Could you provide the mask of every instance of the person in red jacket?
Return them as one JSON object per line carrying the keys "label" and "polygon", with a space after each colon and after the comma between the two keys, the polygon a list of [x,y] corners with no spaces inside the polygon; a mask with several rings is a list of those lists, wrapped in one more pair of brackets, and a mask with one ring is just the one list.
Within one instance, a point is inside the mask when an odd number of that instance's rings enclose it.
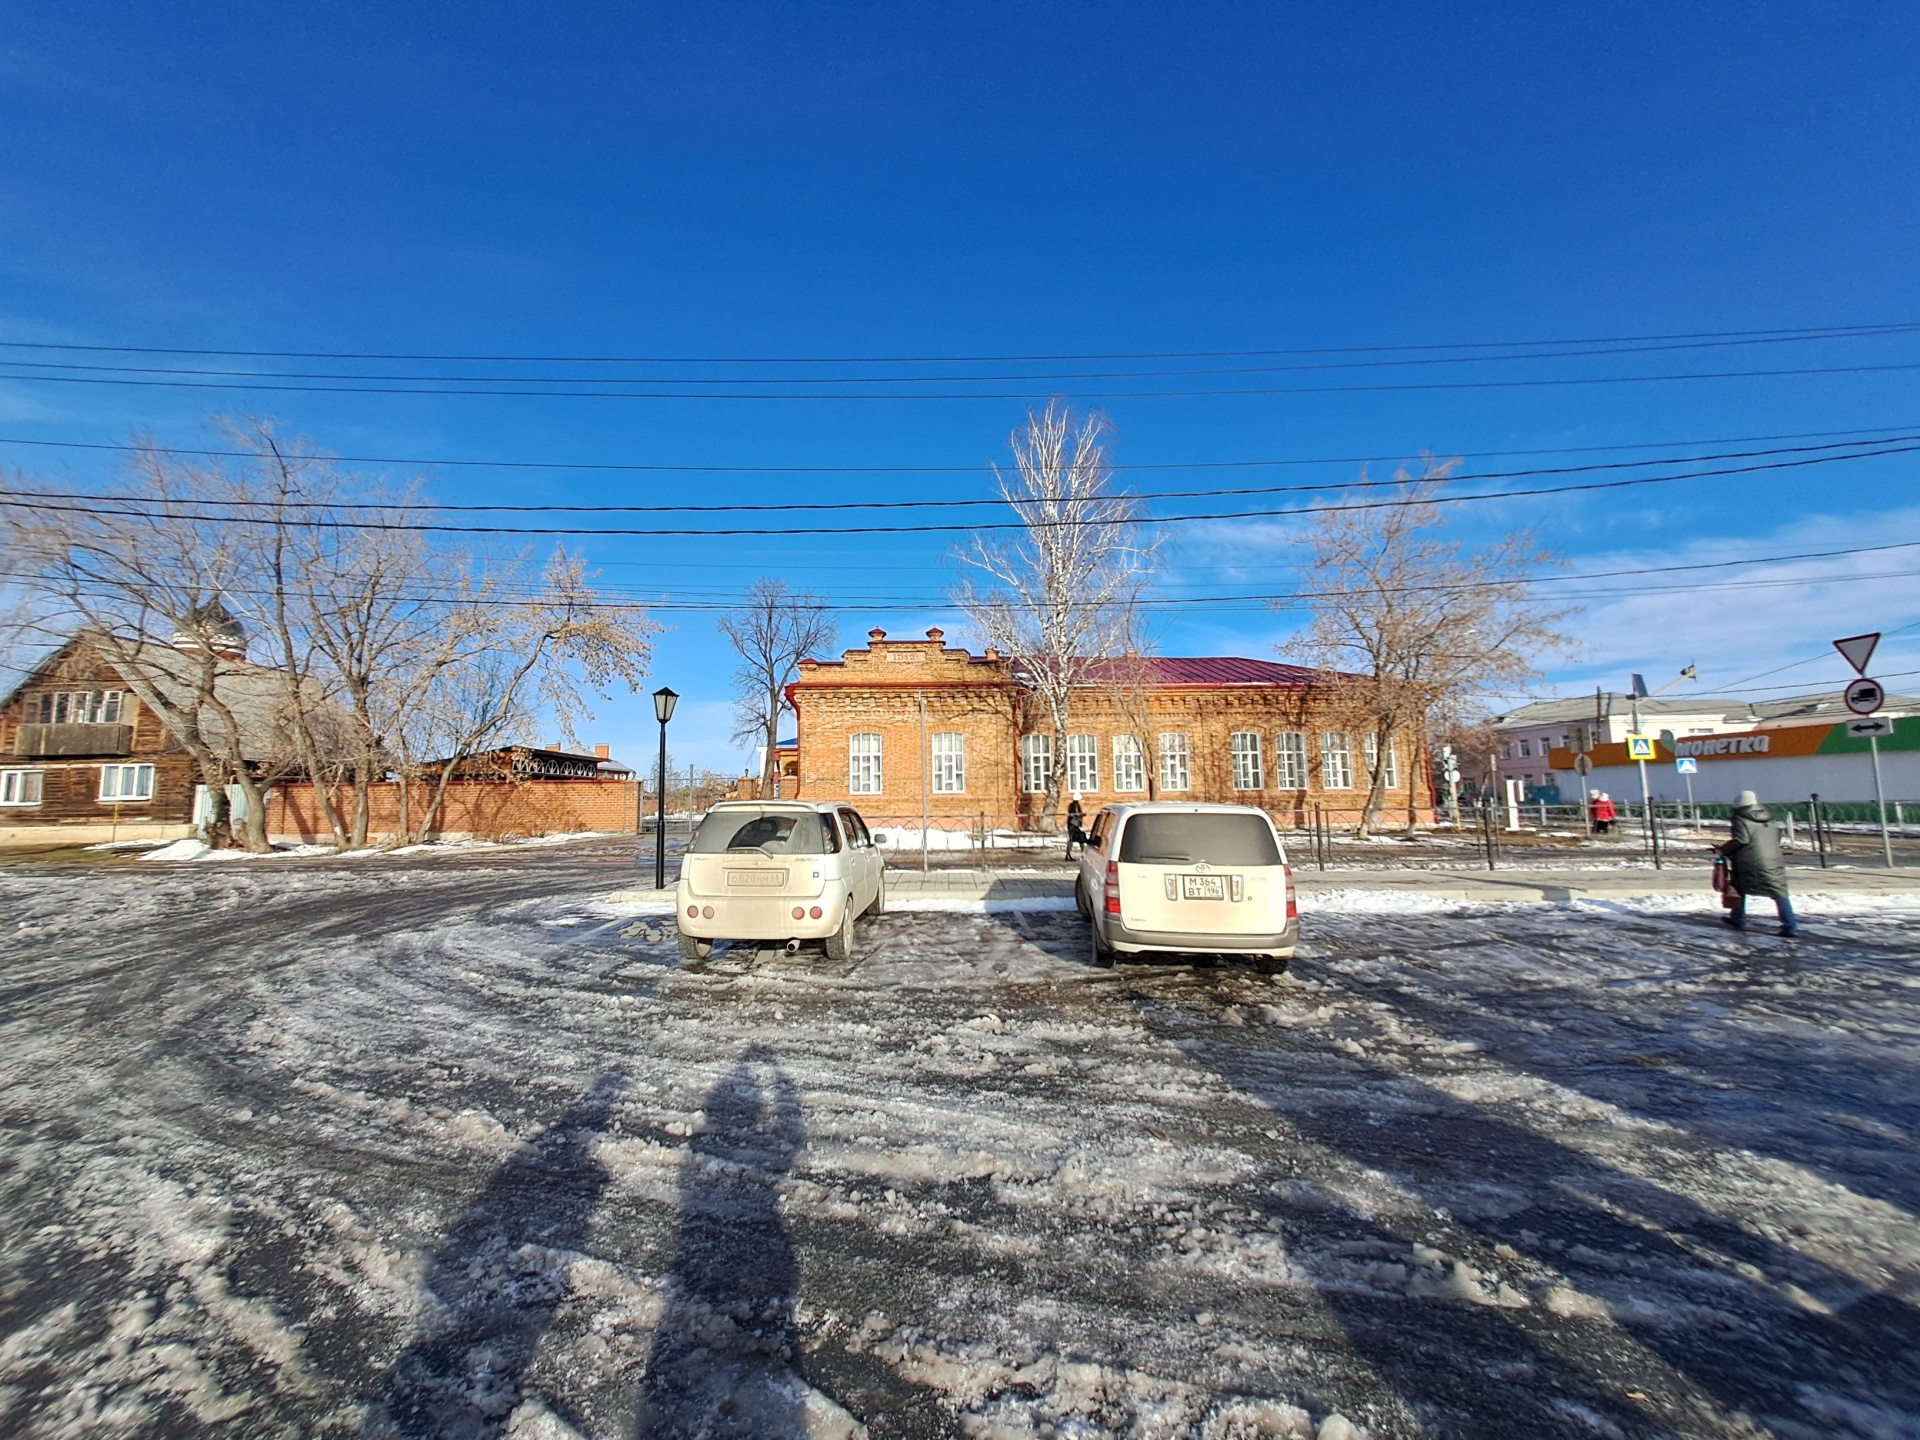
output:
{"label": "person in red jacket", "polygon": [[1608,835],[1616,818],[1616,807],[1607,792],[1597,792],[1592,801],[1593,822],[1595,833]]}

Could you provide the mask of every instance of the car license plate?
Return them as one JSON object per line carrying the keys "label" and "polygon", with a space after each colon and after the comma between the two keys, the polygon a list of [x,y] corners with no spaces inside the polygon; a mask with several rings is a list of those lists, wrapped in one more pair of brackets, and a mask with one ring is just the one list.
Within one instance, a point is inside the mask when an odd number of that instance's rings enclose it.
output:
{"label": "car license plate", "polygon": [[786,884],[788,872],[784,870],[731,869],[726,872],[729,886],[744,888],[780,888]]}
{"label": "car license plate", "polygon": [[1225,898],[1225,877],[1217,875],[1183,875],[1181,879],[1183,899],[1221,900]]}

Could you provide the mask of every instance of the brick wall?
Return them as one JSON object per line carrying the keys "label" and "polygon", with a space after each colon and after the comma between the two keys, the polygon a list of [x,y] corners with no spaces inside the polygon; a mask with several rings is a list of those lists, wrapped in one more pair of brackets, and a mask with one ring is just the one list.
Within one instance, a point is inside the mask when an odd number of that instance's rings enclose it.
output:
{"label": "brick wall", "polygon": [[[632,832],[640,790],[634,780],[597,780],[457,781],[450,784],[440,819],[431,838],[507,838],[585,831]],[[325,843],[333,839],[311,785],[302,782],[277,785],[269,802],[268,829],[273,839]],[[398,832],[400,788],[396,782],[381,782],[370,790],[370,835],[381,840]],[[416,784],[410,801],[416,826],[431,800],[431,788]],[[334,803],[350,816],[352,790],[347,786],[334,791]]]}
{"label": "brick wall", "polygon": [[[1043,717],[1026,714],[1027,696],[1003,658],[948,648],[936,629],[926,641],[894,641],[875,631],[866,649],[850,651],[839,662],[806,662],[792,693],[799,721],[801,799],[850,801],[872,822],[918,824],[923,805],[936,826],[985,821],[993,828],[1040,825],[1035,809],[1044,797],[1022,790],[1020,735],[1052,729]],[[1159,799],[1260,805],[1284,827],[1310,826],[1316,805],[1337,825],[1357,820],[1368,787],[1363,732],[1355,717],[1352,695],[1337,685],[1168,685],[1129,697],[1090,688],[1076,696],[1071,731],[1096,737],[1097,785],[1083,788],[1083,806],[1089,814],[1105,803]],[[1433,819],[1422,741],[1414,734],[1396,737],[1397,785],[1386,791],[1384,817],[1405,817],[1410,803],[1422,822]],[[965,789],[958,793],[937,792],[931,783],[933,737],[947,732],[964,737]],[[850,786],[850,741],[856,733],[881,737],[882,792],[854,794]],[[1117,791],[1114,739],[1144,729],[1148,789]],[[1161,792],[1157,736],[1163,733],[1185,734],[1190,752],[1190,788]],[[1236,730],[1260,736],[1262,784],[1258,790],[1235,789],[1231,737]],[[1281,788],[1275,739],[1283,732],[1305,735],[1306,786]],[[1353,786],[1328,788],[1320,739],[1328,731],[1348,734]],[[1062,810],[1073,787],[1070,781],[1059,799]]]}

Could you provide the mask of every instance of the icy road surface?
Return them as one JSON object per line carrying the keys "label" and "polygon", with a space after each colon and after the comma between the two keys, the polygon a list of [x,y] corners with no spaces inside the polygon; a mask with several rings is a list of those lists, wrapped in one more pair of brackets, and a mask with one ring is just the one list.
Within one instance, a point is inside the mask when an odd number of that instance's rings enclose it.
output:
{"label": "icy road surface", "polygon": [[855,963],[733,952],[683,967],[667,921],[599,903],[624,874],[509,861],[406,868],[173,869],[0,875],[0,1432],[10,1436],[812,1436],[1593,1437],[1920,1437],[1920,904],[1815,901],[1800,941],[1725,933],[1700,906],[1455,906],[1345,894],[1309,914],[1294,976],[1270,982],[1239,966],[1091,969],[1072,913],[892,914],[864,925]]}

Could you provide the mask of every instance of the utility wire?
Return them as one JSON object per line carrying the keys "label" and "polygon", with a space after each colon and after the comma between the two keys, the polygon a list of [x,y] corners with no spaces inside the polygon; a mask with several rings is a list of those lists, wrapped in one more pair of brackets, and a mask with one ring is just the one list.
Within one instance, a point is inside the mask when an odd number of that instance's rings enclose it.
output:
{"label": "utility wire", "polygon": [[[807,394],[712,390],[708,391],[511,389],[497,387],[292,384],[98,376],[10,374],[4,377],[17,383],[47,383],[279,393],[346,394],[441,397],[568,398],[643,400],[859,401],[1031,401],[1040,397],[1033,391],[1009,392],[979,391],[894,393],[830,392]],[[1265,397],[1287,395],[1442,392],[1644,384],[1731,379],[1791,378],[1824,375],[1891,373],[1920,369],[1919,362],[1633,375],[1383,383],[1367,384],[1159,390],[1076,391],[1081,400]]]}
{"label": "utility wire", "polygon": [[[1787,335],[1748,339],[1697,340],[1545,350],[1516,349],[1509,352],[1252,365],[1149,369],[988,373],[730,377],[733,382],[762,386],[812,386],[832,384],[901,385],[1182,378],[1489,364],[1543,360],[1553,361],[1783,343],[1802,343],[1834,336]],[[168,376],[196,379],[321,380],[519,385],[537,386],[570,383],[605,385],[640,382],[663,386],[693,386],[713,383],[714,377],[537,375],[525,374],[491,375],[216,369],[52,361],[0,359],[0,366],[72,374]],[[1876,335],[1908,333],[1889,330]]]}
{"label": "utility wire", "polygon": [[[1541,575],[1523,581],[1481,580],[1371,587],[1364,592],[1334,589],[1277,591],[1215,596],[1157,596],[1139,602],[1154,609],[1199,606],[1242,606],[1252,609],[1270,609],[1317,599],[1335,599],[1356,593],[1377,594],[1455,593],[1487,589],[1531,589],[1539,585],[1581,583],[1618,578],[1690,573],[1920,548],[1920,540],[1704,562]],[[1785,577],[1762,580],[1721,581],[1698,585],[1619,587],[1579,593],[1578,598],[1617,598],[1649,593],[1709,592],[1737,588],[1811,586],[1905,577],[1916,572],[1904,570],[1863,574]],[[861,596],[845,601],[801,603],[796,608],[835,613],[852,609],[942,611],[961,608],[956,601],[911,597]],[[667,591],[658,599],[639,591],[596,589],[599,596],[613,596],[633,608],[663,608],[729,611],[738,609],[738,601],[690,602],[672,599]],[[503,603],[541,603],[521,587],[490,598]],[[261,596],[271,592],[220,587],[223,593]],[[39,578],[30,572],[17,572],[0,577],[26,582]],[[458,598],[451,592],[435,597],[409,597],[419,603]],[[1765,677],[1771,670],[1736,683]],[[295,592],[312,598],[313,591]],[[1901,629],[1920,628],[1919,622]]]}
{"label": "utility wire", "polygon": [[[318,454],[288,454],[289,462],[358,464],[432,468],[472,468],[675,474],[979,474],[988,464],[930,466],[924,465],[698,465],[415,457],[383,457]],[[1788,433],[1619,444],[1488,451],[1445,450],[1449,456],[1464,459],[1517,458],[1550,455],[1600,453],[1859,436],[1899,439],[1884,432],[1915,430],[1913,423],[1865,429]],[[1322,465],[1359,465],[1405,461],[1416,456],[1379,454],[1341,457],[1301,457],[1239,460],[1114,463],[1110,467],[1115,473],[1138,471],[1300,467]],[[257,452],[120,443],[66,441],[0,436],[1,445],[211,458],[258,459]]]}
{"label": "utility wire", "polygon": [[[1806,467],[1920,451],[1919,443],[1839,455],[1827,455],[1693,472],[1681,475],[1639,477],[1416,499],[1372,500],[1338,504],[1186,515],[989,522],[973,524],[936,523],[895,526],[676,528],[526,526],[488,526],[389,521],[308,519],[303,524],[320,528],[418,532],[576,536],[699,537],[973,533],[1042,528],[1077,528],[1094,525],[1161,525],[1235,519],[1265,519],[1400,507],[1416,504],[1457,504],[1487,500],[1609,490]],[[52,504],[0,496],[0,506],[51,511],[153,518],[150,510]],[[185,508],[165,511],[166,518],[218,522],[229,517],[201,514]],[[182,500],[179,505],[186,508],[196,502]]]}
{"label": "utility wire", "polygon": [[97,353],[318,360],[431,361],[457,363],[690,364],[824,364],[1051,363],[1138,360],[1246,358],[1309,355],[1388,354],[1551,346],[1636,344],[1691,340],[1767,343],[1777,340],[1864,337],[1920,330],[1920,322],[1879,322],[1870,324],[1551,339],[1310,348],[1080,353],[890,356],[642,356],[454,354],[447,353],[329,352],[110,345],[56,342],[0,341],[0,348]]}
{"label": "utility wire", "polygon": [[[362,509],[380,513],[772,513],[996,507],[1011,503],[1004,497],[996,495],[967,499],[901,500],[702,505],[645,504],[641,505],[468,504],[280,499],[238,499],[200,498],[150,502],[253,511]],[[1884,436],[1876,440],[1719,453],[1430,477],[1448,486],[1483,481],[1599,472],[1860,449],[1866,446],[1920,441],[1920,433]],[[1407,480],[1351,480],[1324,484],[1124,493],[1113,498],[1140,501],[1211,498],[1405,487]],[[0,489],[0,495],[47,499],[129,502],[146,497],[117,493]],[[1835,461],[1852,457],[1844,453],[1825,456]]]}

